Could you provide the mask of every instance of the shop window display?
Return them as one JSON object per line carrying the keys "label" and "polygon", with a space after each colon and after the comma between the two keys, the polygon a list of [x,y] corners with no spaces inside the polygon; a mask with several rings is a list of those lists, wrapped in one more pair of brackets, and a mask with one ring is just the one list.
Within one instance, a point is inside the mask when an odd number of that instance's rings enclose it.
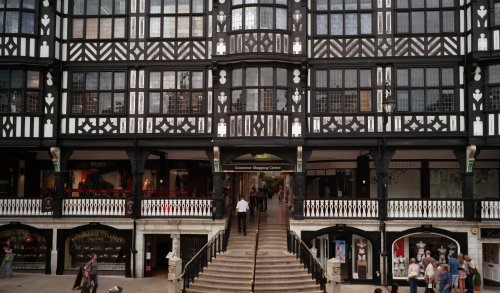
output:
{"label": "shop window display", "polygon": [[13,262],[13,270],[43,270],[46,268],[46,264],[48,249],[46,239],[41,235],[22,229],[13,229],[0,232],[0,241],[2,245],[8,240],[10,240],[15,256]]}
{"label": "shop window display", "polygon": [[66,241],[66,247],[65,268],[76,268],[90,260],[92,253],[97,253],[99,264],[99,270],[125,270],[125,266],[127,255],[126,242],[125,238],[111,232],[102,230],[90,230],[71,235]]}
{"label": "shop window display", "polygon": [[[418,264],[421,264],[425,257],[425,252],[429,251],[432,257],[440,263],[447,263],[451,255],[456,252],[458,247],[456,242],[453,240],[443,236],[435,234],[418,234],[397,239],[392,246],[392,263],[393,277],[396,278],[407,279],[407,267],[411,258],[415,258]],[[424,269],[422,268],[419,278],[423,278],[424,274]]]}
{"label": "shop window display", "polygon": [[372,246],[370,241],[364,238],[357,236],[353,235],[353,253],[354,257],[353,262],[353,279],[371,279],[372,277],[371,267],[372,261]]}

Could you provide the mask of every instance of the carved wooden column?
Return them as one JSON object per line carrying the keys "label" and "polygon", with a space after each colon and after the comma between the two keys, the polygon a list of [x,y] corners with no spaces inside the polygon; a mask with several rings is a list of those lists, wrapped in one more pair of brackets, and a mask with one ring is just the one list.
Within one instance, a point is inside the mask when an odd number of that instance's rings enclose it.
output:
{"label": "carved wooden column", "polygon": [[[134,218],[140,218],[140,208],[142,196],[142,182],[145,168],[145,164],[150,152],[143,150],[128,150],[126,152],[131,164],[131,171],[133,178],[132,199],[131,210],[127,210],[127,214],[129,214]],[[129,207],[126,208],[129,209]]]}
{"label": "carved wooden column", "polygon": [[462,182],[462,197],[464,201],[464,216],[465,220],[472,221],[474,220],[474,216],[475,206],[473,198],[473,170],[475,159],[479,153],[475,145],[471,145],[464,148],[458,148],[453,150],[456,157],[459,162]]}

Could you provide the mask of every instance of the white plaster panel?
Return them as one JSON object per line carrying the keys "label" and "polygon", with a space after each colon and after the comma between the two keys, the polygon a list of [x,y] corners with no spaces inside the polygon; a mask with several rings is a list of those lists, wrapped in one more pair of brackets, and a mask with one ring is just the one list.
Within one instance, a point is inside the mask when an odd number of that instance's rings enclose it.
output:
{"label": "white plaster panel", "polygon": [[33,137],[34,137],[38,138],[40,134],[39,132],[40,126],[40,118],[38,117],[34,117],[33,120]]}
{"label": "white plaster panel", "polygon": [[16,135],[14,136],[19,137],[21,137],[21,132],[22,128],[21,130],[22,122],[22,117],[16,117]]}

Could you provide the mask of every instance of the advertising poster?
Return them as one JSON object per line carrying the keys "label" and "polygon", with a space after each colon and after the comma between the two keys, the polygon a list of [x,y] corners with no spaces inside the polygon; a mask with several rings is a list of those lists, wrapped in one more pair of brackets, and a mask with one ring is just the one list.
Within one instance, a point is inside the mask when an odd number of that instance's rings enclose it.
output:
{"label": "advertising poster", "polygon": [[337,258],[343,265],[345,262],[346,248],[346,244],[345,240],[336,240],[335,243],[335,258]]}

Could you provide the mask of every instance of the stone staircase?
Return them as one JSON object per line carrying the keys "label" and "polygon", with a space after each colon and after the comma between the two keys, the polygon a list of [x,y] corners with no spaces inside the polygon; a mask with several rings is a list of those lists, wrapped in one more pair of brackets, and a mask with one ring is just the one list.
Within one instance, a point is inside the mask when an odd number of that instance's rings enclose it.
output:
{"label": "stone staircase", "polygon": [[299,261],[296,256],[287,252],[287,248],[286,229],[285,225],[279,225],[261,224],[259,236],[259,243],[257,255],[256,266],[255,286],[254,293],[275,292],[300,292],[321,293],[320,287]]}
{"label": "stone staircase", "polygon": [[237,231],[237,219],[233,218],[227,249],[227,251],[218,255],[203,271],[200,275],[186,290],[186,292],[197,293],[222,292],[243,292],[247,293],[251,291],[251,285],[253,269],[253,258],[255,245],[256,231],[256,220],[254,224],[247,220],[247,235],[245,236]]}
{"label": "stone staircase", "polygon": [[[320,286],[316,285],[315,281],[295,256],[287,252],[286,233],[285,225],[277,225],[261,224],[259,238],[259,244],[257,256],[255,284],[254,293],[260,293],[271,292],[275,293],[282,292],[300,292],[321,293]],[[237,231],[237,223],[234,218],[226,253],[219,254],[189,287],[186,292],[198,293],[221,292],[251,292],[252,271],[256,232],[256,223],[250,223],[247,227],[247,237]]]}

